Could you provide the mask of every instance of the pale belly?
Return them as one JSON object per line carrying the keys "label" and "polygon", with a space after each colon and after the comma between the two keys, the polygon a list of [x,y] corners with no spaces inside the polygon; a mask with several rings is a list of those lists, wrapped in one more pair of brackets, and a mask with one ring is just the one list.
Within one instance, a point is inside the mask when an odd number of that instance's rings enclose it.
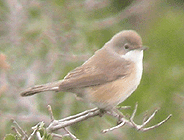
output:
{"label": "pale belly", "polygon": [[86,100],[88,100],[100,108],[107,109],[109,109],[117,105],[127,99],[136,89],[140,82],[142,74],[142,67],[139,66],[140,69],[138,69],[133,73],[131,73],[131,75],[127,77],[123,77],[119,79],[112,82],[106,83],[107,84],[92,87],[88,87],[86,90],[87,94]]}

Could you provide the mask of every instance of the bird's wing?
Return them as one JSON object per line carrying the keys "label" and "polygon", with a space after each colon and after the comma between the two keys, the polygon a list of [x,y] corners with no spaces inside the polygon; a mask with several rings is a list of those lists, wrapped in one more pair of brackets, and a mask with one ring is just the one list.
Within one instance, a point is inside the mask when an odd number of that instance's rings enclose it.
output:
{"label": "bird's wing", "polygon": [[59,89],[64,91],[69,90],[75,88],[89,87],[90,86],[105,84],[105,83],[113,81],[121,77],[124,77],[131,73],[130,72],[128,69],[128,68],[130,65],[130,63],[124,59],[119,56],[117,56],[113,54],[109,54],[109,52],[103,51],[103,53],[98,52],[85,63],[82,66],[78,67],[66,75],[66,76],[62,82],[59,87]]}

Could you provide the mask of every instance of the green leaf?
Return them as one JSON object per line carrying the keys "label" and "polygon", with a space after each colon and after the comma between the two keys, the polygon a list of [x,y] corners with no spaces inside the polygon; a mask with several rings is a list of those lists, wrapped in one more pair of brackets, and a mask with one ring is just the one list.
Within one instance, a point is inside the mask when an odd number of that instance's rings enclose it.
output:
{"label": "green leaf", "polygon": [[7,134],[4,138],[3,140],[16,140],[16,136],[12,134]]}

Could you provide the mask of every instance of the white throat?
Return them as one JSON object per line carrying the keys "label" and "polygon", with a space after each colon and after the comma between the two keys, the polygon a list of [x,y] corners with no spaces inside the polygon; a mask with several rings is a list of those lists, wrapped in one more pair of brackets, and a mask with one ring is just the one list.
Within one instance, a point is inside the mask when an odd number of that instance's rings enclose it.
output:
{"label": "white throat", "polygon": [[136,71],[137,75],[136,73],[137,77],[137,81],[139,85],[142,76],[143,66],[143,50],[133,50],[128,52],[122,57],[125,58],[127,60],[134,62],[136,66],[136,70],[137,72]]}
{"label": "white throat", "polygon": [[124,55],[122,55],[123,58],[127,60],[133,61],[135,63],[142,63],[143,55],[143,50],[139,51],[141,50],[133,50],[128,52]]}
{"label": "white throat", "polygon": [[138,85],[140,81],[142,76],[143,66],[143,61],[142,63],[143,59],[143,50],[133,50],[126,53],[126,54],[122,56],[124,59],[134,62],[136,67],[137,79]]}
{"label": "white throat", "polygon": [[133,80],[131,85],[133,86],[129,88],[131,88],[128,94],[129,97],[133,91],[134,93],[135,88],[136,89],[140,82],[142,76],[143,68],[143,61],[142,63],[143,57],[143,50],[133,50],[126,53],[126,54],[122,56],[123,58],[129,61],[131,61],[135,64],[136,74],[136,78],[133,79],[135,80]]}

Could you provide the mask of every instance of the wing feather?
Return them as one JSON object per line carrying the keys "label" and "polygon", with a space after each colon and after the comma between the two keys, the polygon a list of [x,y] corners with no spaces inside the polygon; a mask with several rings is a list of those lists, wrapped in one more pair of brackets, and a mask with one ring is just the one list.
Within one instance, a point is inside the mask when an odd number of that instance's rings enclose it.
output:
{"label": "wing feather", "polygon": [[60,85],[60,90],[64,91],[73,89],[74,88],[79,88],[92,86],[97,85],[105,84],[105,83],[113,81],[121,77],[124,77],[131,73],[130,72],[128,69],[128,68],[130,65],[130,63],[118,55],[117,55],[106,50],[103,50],[103,54],[101,50],[100,50],[94,54],[89,60],[82,65],[83,66],[78,67],[66,75],[66,76],[63,81]]}

